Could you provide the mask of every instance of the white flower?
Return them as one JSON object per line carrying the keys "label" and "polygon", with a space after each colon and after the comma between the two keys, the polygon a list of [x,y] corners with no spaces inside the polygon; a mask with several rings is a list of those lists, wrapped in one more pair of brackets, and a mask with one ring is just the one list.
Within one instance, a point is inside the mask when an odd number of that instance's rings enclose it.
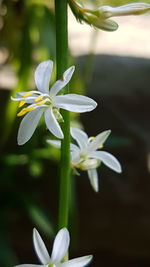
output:
{"label": "white flower", "polygon": [[[108,137],[111,132],[110,130],[105,131],[97,135],[95,138],[93,137],[88,138],[87,134],[83,131],[80,129],[75,128],[71,128],[71,134],[72,138],[76,141],[78,145],[73,144],[72,143],[70,147],[71,151],[71,156],[72,166],[75,168],[83,170],[88,172],[88,176],[91,184],[93,188],[97,193],[99,189],[98,182],[98,178],[97,167],[100,166],[101,162],[106,165],[106,166],[119,173],[121,173],[121,166],[119,162],[114,156],[107,152],[98,150],[102,148],[104,143]],[[52,140],[48,140],[47,142],[59,148],[60,146],[60,141]]]}
{"label": "white flower", "polygon": [[[24,92],[18,93],[17,98],[11,98],[15,101],[20,101],[19,106],[24,108],[16,115],[21,116],[26,115],[21,122],[18,133],[18,144],[22,145],[28,141],[32,136],[43,113],[44,113],[45,121],[46,125],[50,132],[58,138],[63,138],[63,133],[58,122],[64,120],[59,112],[59,109],[64,109],[73,112],[79,112],[77,113],[87,112],[92,110],[98,105],[95,101],[88,97],[80,95],[75,94],[57,95],[69,82],[73,74],[75,67],[73,66],[67,69],[63,74],[62,78],[54,83],[49,91],[49,84],[53,66],[53,63],[50,59],[39,64],[35,71],[35,75],[34,76],[36,85],[38,90],[28,92]],[[25,104],[29,104],[28,107],[23,107]]]}
{"label": "white flower", "polygon": [[150,11],[150,4],[144,3],[132,3],[124,5],[118,6],[111,7],[113,6],[101,6],[96,10],[92,12],[87,12],[86,15],[88,22],[94,26],[103,30],[109,31],[113,31],[117,30],[118,26],[118,25],[115,21],[108,19],[111,17],[123,16],[134,15],[138,15],[143,14],[149,11]]}
{"label": "white flower", "polygon": [[90,25],[92,25],[102,30],[109,31],[113,31],[117,30],[118,26],[118,24],[114,21],[107,18],[118,16],[137,15],[139,15],[145,13],[149,11],[150,11],[150,4],[146,3],[131,3],[119,6],[101,6],[98,8],[94,10],[88,9],[83,7],[74,0],[69,0],[69,4],[72,11],[78,21],[81,22],[83,21]]}
{"label": "white flower", "polygon": [[52,250],[51,258],[44,243],[37,230],[35,228],[33,231],[33,241],[35,250],[38,257],[41,263],[41,265],[31,264],[24,264],[13,266],[16,267],[37,267],[35,266],[44,267],[82,267],[87,266],[87,265],[92,259],[92,255],[86,256],[81,257],[70,260],[66,262],[61,262],[66,254],[67,253],[70,241],[70,238],[68,230],[66,228],[62,228],[58,233],[55,238]]}

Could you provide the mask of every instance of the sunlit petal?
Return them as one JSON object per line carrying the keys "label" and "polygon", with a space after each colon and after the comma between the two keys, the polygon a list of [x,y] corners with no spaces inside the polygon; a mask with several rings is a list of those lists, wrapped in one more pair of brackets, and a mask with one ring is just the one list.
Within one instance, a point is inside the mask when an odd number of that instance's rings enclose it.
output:
{"label": "sunlit petal", "polygon": [[135,15],[139,15],[144,13],[150,10],[150,4],[146,3],[132,3],[128,4],[114,7],[110,6],[102,6],[98,9],[100,13],[100,15],[102,15],[104,19],[111,17],[120,16]]}
{"label": "sunlit petal", "polygon": [[56,96],[55,99],[55,105],[56,107],[64,109],[72,112],[76,112],[79,113],[91,111],[96,108],[97,104],[94,100],[88,97],[80,95],[74,94],[66,94],[68,95],[64,95]]}
{"label": "sunlit petal", "polygon": [[52,134],[58,138],[62,139],[63,137],[63,133],[58,122],[57,121],[55,117],[51,107],[47,109],[46,109],[44,113],[46,125],[49,130]]}
{"label": "sunlit petal", "polygon": [[73,66],[69,68],[63,73],[63,76],[59,79],[61,80],[57,80],[51,88],[50,91],[50,95],[54,95],[54,96],[63,88],[68,84],[72,76],[75,69],[75,67]]}
{"label": "sunlit petal", "polygon": [[70,239],[68,230],[65,228],[64,228],[60,230],[56,236],[54,242],[52,252],[51,258],[53,263],[57,263],[61,261],[67,252],[68,250]]}
{"label": "sunlit petal", "polygon": [[92,259],[93,256],[91,255],[87,256],[85,256],[73,259],[68,261],[61,264],[61,267],[83,267],[88,265]]}
{"label": "sunlit petal", "polygon": [[108,167],[117,172],[120,173],[122,172],[121,166],[118,160],[111,154],[107,152],[103,151],[94,151],[96,152],[92,152],[88,155],[91,157],[98,159],[102,162]]}
{"label": "sunlit petal", "polygon": [[32,136],[37,126],[43,112],[44,112],[45,108],[38,108],[26,114],[24,118],[22,120],[19,127],[18,135],[17,140],[19,145],[22,145],[26,143]]}
{"label": "sunlit petal", "polygon": [[71,128],[71,135],[73,139],[75,139],[81,149],[83,149],[87,147],[88,141],[88,137],[86,133],[82,130],[78,128]]}
{"label": "sunlit petal", "polygon": [[101,147],[106,140],[110,134],[111,132],[112,131],[108,130],[106,131],[105,131],[99,134],[89,143],[88,148],[88,152],[91,152],[96,150]]}
{"label": "sunlit petal", "polygon": [[36,86],[38,89],[40,91],[44,93],[48,93],[49,91],[49,84],[52,71],[53,66],[53,62],[50,60],[46,60],[48,61],[41,62],[37,67],[35,71],[35,74],[34,74]]}
{"label": "sunlit petal", "polygon": [[95,192],[98,192],[99,188],[98,177],[97,170],[95,169],[92,169],[88,170],[88,176],[91,184]]}

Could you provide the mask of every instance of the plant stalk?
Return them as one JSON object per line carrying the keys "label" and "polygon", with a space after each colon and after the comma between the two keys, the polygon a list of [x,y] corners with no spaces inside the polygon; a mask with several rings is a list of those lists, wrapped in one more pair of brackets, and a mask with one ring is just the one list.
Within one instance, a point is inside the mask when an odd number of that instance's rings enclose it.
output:
{"label": "plant stalk", "polygon": [[[64,121],[62,125],[62,129],[64,134],[64,138],[61,143],[61,149],[60,172],[60,182],[59,203],[59,212],[58,225],[59,229],[63,228],[64,227],[68,227],[69,200],[70,186],[70,115],[68,111],[62,110],[62,114]],[[68,65],[68,28],[67,5],[67,0],[55,0],[55,6],[56,28],[56,61],[57,75],[57,79],[60,79],[64,71],[67,69]],[[64,94],[68,93],[69,92],[69,88],[67,85],[64,89]]]}

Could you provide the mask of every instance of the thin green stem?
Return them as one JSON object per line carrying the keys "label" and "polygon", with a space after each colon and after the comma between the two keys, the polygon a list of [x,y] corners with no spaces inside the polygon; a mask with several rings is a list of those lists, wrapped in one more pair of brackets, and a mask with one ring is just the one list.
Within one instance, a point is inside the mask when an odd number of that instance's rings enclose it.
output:
{"label": "thin green stem", "polygon": [[[69,202],[70,184],[70,116],[68,111],[63,111],[62,114],[64,119],[64,123],[62,124],[62,128],[64,135],[64,139],[62,140],[61,147],[61,152],[60,175],[60,185],[59,206],[59,220],[58,225],[59,229],[63,227],[67,227],[68,225]],[[57,75],[57,79],[61,79],[60,78],[65,70],[67,69],[68,65],[68,25],[67,20],[68,22],[67,13],[67,0],[55,0],[55,6],[56,28],[56,57]],[[64,90],[64,94],[68,93],[69,92],[69,88],[67,85]]]}

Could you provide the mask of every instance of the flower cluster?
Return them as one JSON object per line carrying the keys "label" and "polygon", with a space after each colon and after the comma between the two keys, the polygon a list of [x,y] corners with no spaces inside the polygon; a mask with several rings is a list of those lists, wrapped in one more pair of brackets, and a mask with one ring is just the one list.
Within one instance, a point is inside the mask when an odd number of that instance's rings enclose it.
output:
{"label": "flower cluster", "polygon": [[[85,132],[83,130],[75,128],[71,128],[71,135],[73,139],[77,142],[77,145],[72,143],[71,144],[70,148],[71,152],[71,163],[73,168],[79,169],[88,172],[88,176],[91,184],[93,188],[97,193],[99,189],[98,180],[97,168],[101,165],[101,163],[105,164],[106,166],[119,173],[121,173],[121,166],[119,162],[114,156],[109,153],[105,151],[101,151],[100,149],[102,149],[104,143],[108,137],[111,132],[110,130],[105,131],[99,134],[95,137],[96,138],[92,137],[89,138]],[[61,143],[57,140],[47,140],[48,143],[56,147],[60,148]]]}
{"label": "flower cluster", "polygon": [[[12,101],[19,101],[19,111],[17,116],[24,116],[20,124],[17,140],[19,145],[25,144],[33,135],[40,119],[42,115],[44,115],[45,123],[49,131],[58,139],[63,139],[64,135],[60,124],[63,123],[63,117],[61,114],[61,109],[62,109],[72,112],[82,113],[91,111],[96,108],[97,104],[93,99],[82,95],[74,94],[63,94],[63,89],[70,81],[74,72],[75,68],[74,66],[69,67],[55,83],[49,88],[50,80],[53,68],[53,63],[50,59],[39,64],[35,71],[34,77],[37,90],[27,91],[29,92],[18,92],[16,98],[12,97]],[[111,132],[110,130],[106,130],[94,137],[89,137],[83,130],[76,128],[71,128],[70,133],[75,142],[70,144],[71,165],[78,175],[78,170],[87,171],[89,179],[94,191],[98,192],[99,190],[98,174],[97,169],[102,163],[116,172],[121,174],[121,166],[118,160],[111,154],[102,150],[104,144]],[[66,261],[65,261],[70,241],[69,231],[64,227],[58,233],[55,238],[51,256],[50,256],[44,243],[37,230],[33,229],[33,242],[36,253],[41,264],[25,264],[17,265],[14,267],[83,267],[88,265],[92,259],[92,255],[85,256]],[[142,3],[133,3],[114,7],[110,6],[101,6],[94,10],[84,8],[74,0],[68,0],[70,6],[77,19],[81,22],[83,21],[90,25],[106,31],[114,31],[118,28],[118,24],[114,21],[110,19],[112,17],[134,15],[142,14],[150,10],[150,4]],[[46,142],[56,147],[60,148],[61,144],[61,140],[51,140],[51,139]]]}
{"label": "flower cluster", "polygon": [[[63,74],[61,78],[54,83],[49,90],[49,84],[53,66],[53,63],[50,59],[39,64],[35,71],[35,83],[38,90],[35,90],[27,92],[22,92],[18,93],[16,98],[11,97],[13,101],[19,101],[19,108],[21,108],[17,115],[20,116],[26,115],[21,122],[18,133],[18,144],[21,145],[25,144],[32,136],[42,115],[44,115],[46,125],[50,132],[56,137],[60,139],[64,138],[60,125],[60,123],[64,121],[59,109],[64,109],[69,111],[81,113],[84,112],[88,112],[94,109],[98,104],[92,99],[85,96],[74,94],[70,94],[60,95],[61,90],[69,83],[74,71],[74,66],[67,69]],[[97,168],[102,163],[117,172],[121,172],[121,167],[118,161],[114,156],[107,152],[98,150],[103,147],[103,145],[110,133],[110,131],[105,131],[94,137],[89,138],[85,132],[76,128],[71,128],[71,135],[77,144],[70,143],[71,160],[71,164],[74,169],[79,169],[87,172],[93,189],[97,192],[98,190],[98,179]],[[91,261],[92,256],[81,257],[76,259],[70,260],[66,262],[62,262],[68,250],[69,242],[69,234],[67,229],[63,228],[58,233],[55,239],[51,257],[49,255],[43,241],[35,228],[33,232],[33,240],[36,253],[42,265],[36,265],[28,264],[18,265],[15,267],[31,267],[35,266],[52,267],[82,267],[87,265]],[[61,144],[61,140],[48,140],[48,143],[60,148]]]}
{"label": "flower cluster", "polygon": [[113,6],[101,6],[94,10],[84,8],[78,3],[74,0],[69,0],[69,4],[73,13],[78,21],[82,22],[83,21],[90,25],[91,25],[99,29],[107,31],[113,31],[117,30],[118,26],[118,24],[113,20],[108,19],[111,17],[123,16],[134,15],[138,15],[143,14],[149,11],[150,11],[150,4],[146,3],[132,3],[124,5],[111,7]]}
{"label": "flower cluster", "polygon": [[70,238],[68,230],[66,228],[62,228],[57,234],[55,238],[52,250],[52,252],[51,256],[50,256],[44,243],[41,237],[36,229],[33,229],[33,242],[36,254],[42,265],[30,264],[24,264],[13,266],[16,267],[65,267],[82,267],[87,266],[87,265],[92,259],[92,255],[80,257],[65,262],[61,262],[67,253],[70,241]]}

